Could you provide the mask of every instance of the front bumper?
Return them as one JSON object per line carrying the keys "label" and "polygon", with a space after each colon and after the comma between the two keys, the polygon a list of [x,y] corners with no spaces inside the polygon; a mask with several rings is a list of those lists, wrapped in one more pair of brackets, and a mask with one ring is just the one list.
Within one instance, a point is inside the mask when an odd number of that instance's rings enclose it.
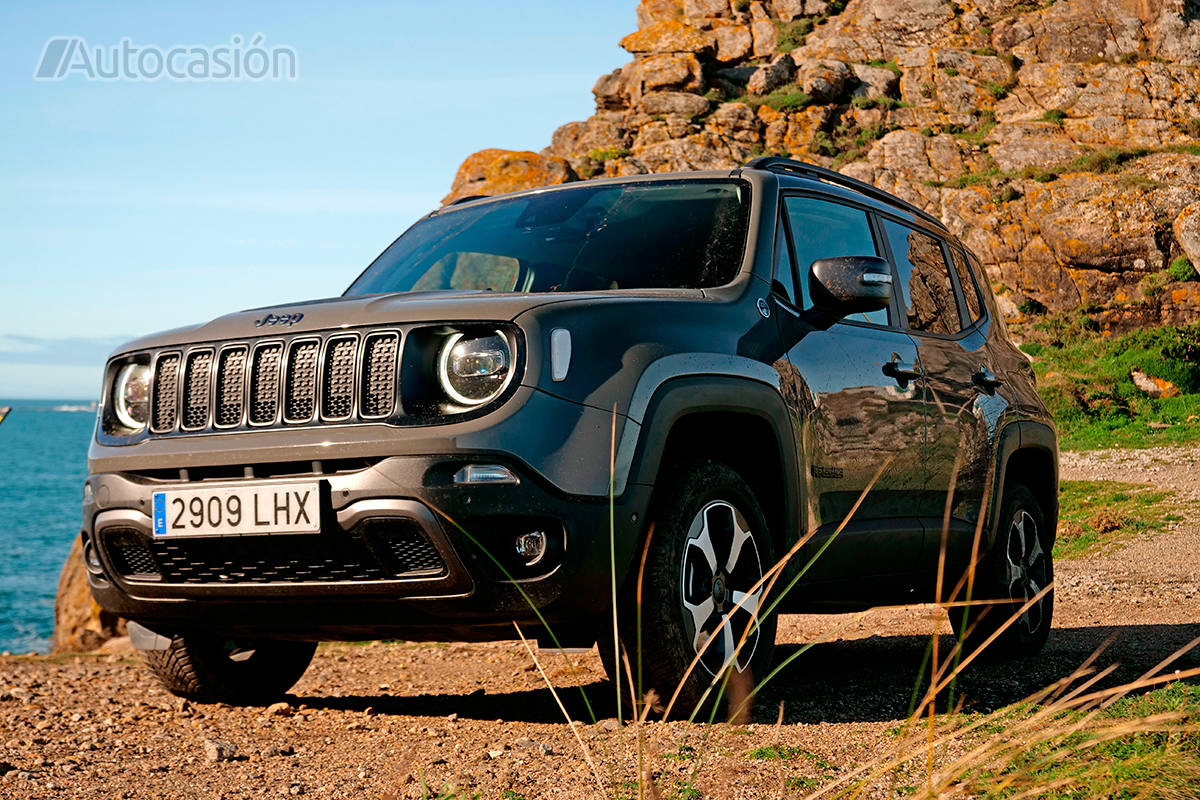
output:
{"label": "front bumper", "polygon": [[[103,609],[162,631],[202,629],[234,636],[270,636],[312,639],[488,640],[514,638],[514,619],[536,635],[543,634],[535,606],[561,641],[589,643],[609,609],[610,514],[605,499],[564,494],[521,463],[504,461],[491,454],[447,456],[398,456],[367,460],[345,470],[272,477],[271,482],[319,481],[323,517],[320,534],[264,535],[183,540],[154,539],[151,513],[153,492],[186,488],[223,488],[263,479],[252,477],[183,481],[154,474],[115,472],[90,475],[93,501],[85,505],[83,534],[93,557],[88,573],[93,593]],[[613,519],[619,582],[623,578],[644,521],[651,487],[632,484],[614,504]],[[520,478],[517,485],[455,485],[453,475],[466,463],[503,463]],[[514,538],[533,527],[545,530],[551,543],[546,558],[529,568],[515,555]],[[423,541],[417,570],[397,565],[390,554],[409,554]],[[143,559],[127,558],[123,547],[142,547]],[[401,534],[409,544],[393,545]]]}

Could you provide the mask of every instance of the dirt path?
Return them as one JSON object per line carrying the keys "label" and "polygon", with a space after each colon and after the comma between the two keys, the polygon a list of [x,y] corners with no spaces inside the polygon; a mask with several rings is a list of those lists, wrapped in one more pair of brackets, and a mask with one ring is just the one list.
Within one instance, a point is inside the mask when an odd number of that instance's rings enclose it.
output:
{"label": "dirt path", "polygon": [[[0,797],[225,798],[299,795],[366,798],[421,797],[423,778],[435,792],[448,783],[486,798],[599,797],[590,765],[521,643],[480,645],[341,644],[323,647],[284,710],[183,704],[156,686],[134,658],[119,655],[72,657],[0,657]],[[944,653],[952,644],[943,612],[920,606],[836,617],[788,616],[780,622],[780,659],[807,642],[825,640],[800,657],[767,687],[750,723],[744,726],[656,725],[647,728],[646,763],[665,796],[726,798],[796,796],[887,752],[908,709],[918,671],[934,632]],[[1135,677],[1200,634],[1200,523],[1193,516],[1168,533],[1134,541],[1103,556],[1059,563],[1056,628],[1042,657],[1028,662],[982,665],[965,673],[958,688],[969,710],[989,710],[1017,700],[1069,672],[1102,646],[1101,664],[1120,663],[1112,681]],[[558,654],[539,654],[573,719],[589,719],[578,687],[585,691],[602,722],[576,726],[612,795],[638,796],[627,782],[636,775],[636,744],[630,733],[614,731],[612,693],[593,651],[566,664]],[[1064,456],[1064,477],[1152,483],[1200,501],[1200,448]],[[747,751],[771,744],[798,748],[788,760],[754,760]],[[1200,656],[1192,652],[1173,666],[1200,667]],[[919,776],[901,774],[897,786],[919,783]],[[236,746],[231,759],[225,749],[211,740]],[[873,796],[896,797],[895,788]],[[774,725],[782,702],[783,724]]]}

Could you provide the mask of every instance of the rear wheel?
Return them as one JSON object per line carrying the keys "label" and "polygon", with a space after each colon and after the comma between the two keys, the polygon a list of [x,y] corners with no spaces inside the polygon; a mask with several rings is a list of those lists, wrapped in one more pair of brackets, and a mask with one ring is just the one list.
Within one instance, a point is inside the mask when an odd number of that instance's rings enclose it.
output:
{"label": "rear wheel", "polygon": [[1011,484],[1005,493],[1000,516],[1000,526],[995,544],[981,566],[975,594],[981,599],[993,602],[949,609],[950,620],[968,653],[976,650],[1009,621],[1013,620],[988,648],[988,655],[1014,657],[1033,655],[1040,651],[1047,640],[1052,622],[1054,599],[1053,589],[1043,592],[1053,582],[1053,564],[1045,515],[1036,497],[1029,488],[1021,484]]}
{"label": "rear wheel", "polygon": [[143,659],[168,690],[175,695],[201,702],[224,702],[241,705],[265,704],[278,699],[299,680],[312,660],[317,643],[273,640],[236,641],[213,636],[187,634],[173,639],[167,649],[142,651]]}
{"label": "rear wheel", "polygon": [[[756,585],[775,562],[766,520],[748,484],[729,467],[714,461],[695,461],[671,466],[659,488],[641,593],[643,599],[640,648],[637,638],[637,573],[633,574],[619,610],[621,637],[636,682],[640,660],[643,693],[653,690],[664,708],[679,688],[672,715],[687,716],[703,700],[712,701],[719,696],[730,712],[744,711],[742,701],[769,667],[774,647],[775,617],[761,618],[765,587]],[[629,697],[625,667],[614,658],[611,633],[600,635],[600,653],[611,678],[619,667],[623,701]]]}

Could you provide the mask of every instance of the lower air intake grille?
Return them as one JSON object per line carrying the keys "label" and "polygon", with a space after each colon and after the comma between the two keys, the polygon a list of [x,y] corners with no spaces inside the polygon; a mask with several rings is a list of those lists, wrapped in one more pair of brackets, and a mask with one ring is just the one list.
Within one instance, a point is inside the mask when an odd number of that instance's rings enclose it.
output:
{"label": "lower air intake grille", "polygon": [[349,532],[313,535],[281,535],[149,540],[136,533],[121,531],[105,534],[104,546],[116,570],[126,579],[171,584],[244,584],[383,581],[411,577],[431,578],[445,573],[445,566],[438,552],[416,523],[406,520],[368,520]]}
{"label": "lower air intake grille", "polygon": [[109,556],[117,572],[126,577],[157,580],[159,571],[153,556],[144,539],[135,530],[119,530],[106,534],[105,543]]}

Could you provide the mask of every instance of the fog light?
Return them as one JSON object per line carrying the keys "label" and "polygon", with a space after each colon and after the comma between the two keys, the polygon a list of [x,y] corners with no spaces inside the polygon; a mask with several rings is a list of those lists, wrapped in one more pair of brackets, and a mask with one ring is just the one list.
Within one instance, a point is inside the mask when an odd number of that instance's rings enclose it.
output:
{"label": "fog light", "polygon": [[547,552],[547,537],[543,531],[535,531],[518,536],[515,542],[515,548],[517,555],[526,560],[526,566],[533,566],[540,562]]}
{"label": "fog light", "polygon": [[498,465],[476,464],[469,464],[460,469],[454,476],[454,483],[458,485],[481,484],[518,484],[519,480],[513,472],[505,467]]}

